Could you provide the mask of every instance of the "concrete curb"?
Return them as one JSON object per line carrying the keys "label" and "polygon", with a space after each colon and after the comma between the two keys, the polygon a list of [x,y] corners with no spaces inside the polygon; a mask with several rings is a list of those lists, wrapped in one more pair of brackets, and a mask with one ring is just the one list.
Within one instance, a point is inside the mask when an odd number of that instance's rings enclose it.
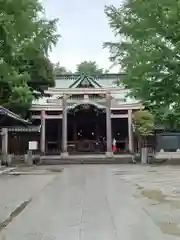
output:
{"label": "concrete curb", "polygon": [[54,173],[49,171],[47,172],[22,172],[16,171],[18,172],[15,171],[13,172],[7,172],[7,175],[54,175]]}
{"label": "concrete curb", "polygon": [[61,173],[62,173],[63,169],[58,170],[60,171],[48,170],[49,169],[45,170],[37,170],[23,171],[19,171],[16,167],[15,171],[11,170],[13,171],[7,172],[7,175],[57,175]]}
{"label": "concrete curb", "polygon": [[1,169],[0,167],[0,175],[4,173],[7,173],[12,171],[16,169],[17,168],[6,168],[2,170]]}

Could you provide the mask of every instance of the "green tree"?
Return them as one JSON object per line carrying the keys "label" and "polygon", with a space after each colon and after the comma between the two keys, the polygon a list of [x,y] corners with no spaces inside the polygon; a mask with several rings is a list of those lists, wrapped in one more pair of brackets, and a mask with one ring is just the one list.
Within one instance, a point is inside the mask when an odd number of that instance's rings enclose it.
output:
{"label": "green tree", "polygon": [[147,110],[141,110],[134,113],[134,120],[133,118],[135,128],[135,132],[139,140],[139,141],[141,148],[141,162],[143,163],[147,163],[148,159],[148,155],[147,142],[147,137],[153,135],[154,133],[155,127],[154,116]]}
{"label": "green tree", "polygon": [[99,68],[96,62],[92,61],[85,61],[81,62],[81,63],[77,65],[77,69],[76,73],[80,74],[83,73],[88,75],[92,75],[96,74],[98,75],[103,73],[103,69]]}
{"label": "green tree", "polygon": [[134,113],[134,115],[135,133],[136,131],[137,136],[144,137],[146,137],[152,135],[154,131],[155,127],[154,120],[154,116],[147,110],[140,110]]}
{"label": "green tree", "polygon": [[132,95],[140,100],[155,114],[159,121],[165,122],[167,127],[179,128],[180,124],[180,99],[179,95],[180,89],[180,32],[180,1],[164,0],[156,1],[158,0],[126,0],[122,5],[117,8],[113,6],[106,6],[105,11],[109,21],[110,26],[115,34],[118,40],[114,42],[105,43],[105,46],[110,48],[112,60],[118,60],[121,65],[122,70],[127,73],[121,78],[126,87],[132,89]]}
{"label": "green tree", "polygon": [[[31,104],[34,97],[34,90],[38,90],[43,88],[46,86],[52,86],[54,83],[53,72],[53,68],[48,58],[48,53],[51,48],[57,41],[59,36],[56,33],[56,26],[57,20],[47,20],[44,14],[44,10],[39,0],[0,0],[0,76],[0,104],[23,115],[25,115]],[[41,91],[41,95],[44,91]]]}
{"label": "green tree", "polygon": [[68,68],[65,67],[60,65],[59,61],[58,63],[54,64],[54,74],[57,75],[68,74],[72,74],[72,72],[66,69]]}

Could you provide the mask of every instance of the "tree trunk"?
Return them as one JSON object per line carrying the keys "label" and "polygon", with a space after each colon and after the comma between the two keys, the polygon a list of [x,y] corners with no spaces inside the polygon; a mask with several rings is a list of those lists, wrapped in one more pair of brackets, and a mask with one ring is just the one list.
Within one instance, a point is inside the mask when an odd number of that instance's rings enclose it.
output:
{"label": "tree trunk", "polygon": [[141,164],[147,164],[148,162],[148,153],[147,142],[146,138],[142,138],[141,151]]}

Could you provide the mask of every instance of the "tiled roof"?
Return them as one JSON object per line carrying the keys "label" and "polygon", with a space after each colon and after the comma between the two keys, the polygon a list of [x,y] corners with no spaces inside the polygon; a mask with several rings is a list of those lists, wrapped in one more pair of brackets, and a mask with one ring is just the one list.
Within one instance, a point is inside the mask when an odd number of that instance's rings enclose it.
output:
{"label": "tiled roof", "polygon": [[8,128],[9,133],[10,132],[40,132],[41,128],[41,126],[36,126],[26,127],[16,126],[18,127],[14,127]]}
{"label": "tiled roof", "polygon": [[0,115],[8,116],[9,117],[19,121],[25,124],[29,124],[31,123],[26,120],[22,118],[18,115],[5,108],[1,106],[0,107]]}
{"label": "tiled roof", "polygon": [[[92,76],[78,75],[76,74],[72,75],[66,74],[68,75],[62,75],[58,76],[56,80],[56,84],[55,88],[59,88],[63,89],[64,88],[68,89],[69,88],[75,88],[85,79],[89,81],[96,89],[96,87],[101,88],[99,87],[106,88],[113,87],[117,86],[117,82],[120,78],[122,74],[104,74],[97,76],[96,75]],[[118,92],[120,93],[112,93],[111,96],[117,101],[115,102],[120,102],[126,104],[138,103],[139,101],[129,97],[127,97],[127,95],[129,91],[125,89],[120,91]],[[53,97],[45,97],[40,99],[33,102],[33,104],[43,105],[54,104],[56,105],[60,103],[55,96],[51,96]],[[79,101],[77,98],[77,102]]]}
{"label": "tiled roof", "polygon": [[84,75],[83,73],[82,75],[80,75],[74,83],[69,86],[69,88],[76,88],[81,84],[85,83],[89,84],[95,88],[98,87],[102,87],[93,77]]}
{"label": "tiled roof", "polygon": [[111,74],[93,75],[89,76],[74,74],[75,75],[71,75],[67,74],[69,75],[61,75],[57,76],[55,81],[56,85],[56,88],[69,88],[75,85],[76,86],[77,81],[78,83],[82,81],[84,77],[87,77],[91,82],[92,80],[92,85],[94,84],[95,87],[109,87],[115,85],[116,83],[120,78],[122,74]]}

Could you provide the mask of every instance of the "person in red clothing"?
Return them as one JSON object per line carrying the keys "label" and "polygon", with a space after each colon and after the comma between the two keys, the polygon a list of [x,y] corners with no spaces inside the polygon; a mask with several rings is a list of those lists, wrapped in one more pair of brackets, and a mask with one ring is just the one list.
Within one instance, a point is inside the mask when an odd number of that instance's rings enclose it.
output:
{"label": "person in red clothing", "polygon": [[112,145],[112,150],[114,154],[116,151],[116,139],[114,137]]}

